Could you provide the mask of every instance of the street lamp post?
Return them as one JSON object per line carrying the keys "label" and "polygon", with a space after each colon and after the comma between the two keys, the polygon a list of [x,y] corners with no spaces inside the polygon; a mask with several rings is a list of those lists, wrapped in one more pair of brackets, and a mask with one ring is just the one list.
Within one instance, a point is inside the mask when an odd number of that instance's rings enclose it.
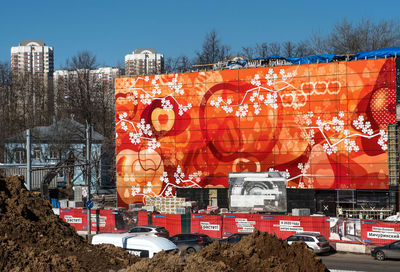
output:
{"label": "street lamp post", "polygon": [[27,190],[31,190],[31,176],[32,178],[31,172],[32,174],[31,167],[32,162],[31,159],[31,130],[29,129],[27,130],[26,147],[26,161],[27,165],[26,172]]}

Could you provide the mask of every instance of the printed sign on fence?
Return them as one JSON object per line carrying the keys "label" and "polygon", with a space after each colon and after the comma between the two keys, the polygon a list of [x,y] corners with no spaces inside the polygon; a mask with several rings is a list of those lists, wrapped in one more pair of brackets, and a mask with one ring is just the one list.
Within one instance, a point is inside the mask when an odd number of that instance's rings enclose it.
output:
{"label": "printed sign on fence", "polygon": [[396,240],[399,240],[400,238],[400,232],[367,232],[367,238],[378,239]]}
{"label": "printed sign on fence", "polygon": [[211,224],[208,222],[200,222],[200,223],[202,230],[210,230],[219,231],[220,229],[220,225],[215,224]]}
{"label": "printed sign on fence", "polygon": [[64,216],[65,221],[70,224],[82,224],[82,218],[72,217],[74,216],[70,216],[66,215],[68,216]]}
{"label": "printed sign on fence", "polygon": [[106,222],[107,218],[106,216],[99,216],[96,214],[91,214],[91,218],[92,226],[95,227],[99,226],[100,227],[104,227],[106,226]]}
{"label": "printed sign on fence", "polygon": [[210,237],[215,238],[221,238],[221,228],[222,230],[221,221],[221,216],[219,215],[196,214],[195,214],[191,214],[191,232],[193,233],[197,232],[198,233],[202,233],[206,234]]}
{"label": "printed sign on fence", "polygon": [[256,221],[248,221],[248,219],[246,218],[236,218],[235,220],[238,232],[253,232],[254,228],[255,224],[256,226]]}
{"label": "printed sign on fence", "polygon": [[400,223],[392,223],[375,221],[367,220],[361,220],[362,224],[361,225],[361,234],[362,242],[366,243],[381,244],[387,244],[393,241],[400,240]]}

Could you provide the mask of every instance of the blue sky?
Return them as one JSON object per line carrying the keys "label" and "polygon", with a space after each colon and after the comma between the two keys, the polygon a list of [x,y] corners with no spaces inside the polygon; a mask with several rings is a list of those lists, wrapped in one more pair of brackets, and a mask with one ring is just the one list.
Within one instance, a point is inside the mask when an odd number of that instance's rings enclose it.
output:
{"label": "blue sky", "polygon": [[213,29],[217,31],[223,43],[229,45],[234,53],[239,51],[242,46],[249,46],[264,42],[298,41],[308,38],[315,30],[329,31],[334,23],[344,18],[357,22],[363,16],[377,20],[384,19],[400,19],[400,1],[341,0],[333,1],[303,1],[295,0],[277,1],[211,0],[193,1],[189,0],[147,1],[107,0],[30,1],[24,0],[15,1],[5,0],[1,2],[0,15],[1,30],[0,47],[0,62],[9,60],[11,46],[18,45],[22,40],[39,39],[54,48],[56,70],[65,63],[66,59],[79,51],[88,50],[96,55],[101,65],[115,65],[136,48],[154,48],[168,57],[175,57],[182,54],[192,57],[195,50],[199,50],[206,34]]}

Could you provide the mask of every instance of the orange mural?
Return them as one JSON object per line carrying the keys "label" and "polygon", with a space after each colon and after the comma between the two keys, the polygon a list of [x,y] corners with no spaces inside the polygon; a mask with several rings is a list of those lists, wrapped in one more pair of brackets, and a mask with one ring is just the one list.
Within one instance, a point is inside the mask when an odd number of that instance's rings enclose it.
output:
{"label": "orange mural", "polygon": [[228,187],[228,172],[249,172],[286,171],[288,180],[288,187],[303,188],[357,189],[381,189],[388,188],[387,124],[396,123],[394,59],[380,59],[358,61],[204,72],[117,78],[116,83],[117,182],[118,206],[143,201],[145,196],[173,196],[177,187]]}

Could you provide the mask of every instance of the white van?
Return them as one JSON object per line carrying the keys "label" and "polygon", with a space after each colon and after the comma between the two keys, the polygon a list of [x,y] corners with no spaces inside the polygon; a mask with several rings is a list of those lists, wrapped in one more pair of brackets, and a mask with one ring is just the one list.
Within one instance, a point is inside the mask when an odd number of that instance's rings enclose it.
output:
{"label": "white van", "polygon": [[168,239],[159,237],[137,236],[127,233],[118,234],[114,233],[110,233],[108,234],[97,234],[92,237],[92,244],[111,244],[126,249],[129,253],[134,254],[141,257],[147,257],[151,258],[155,254],[161,251],[166,251],[166,252],[177,249],[176,245]]}

